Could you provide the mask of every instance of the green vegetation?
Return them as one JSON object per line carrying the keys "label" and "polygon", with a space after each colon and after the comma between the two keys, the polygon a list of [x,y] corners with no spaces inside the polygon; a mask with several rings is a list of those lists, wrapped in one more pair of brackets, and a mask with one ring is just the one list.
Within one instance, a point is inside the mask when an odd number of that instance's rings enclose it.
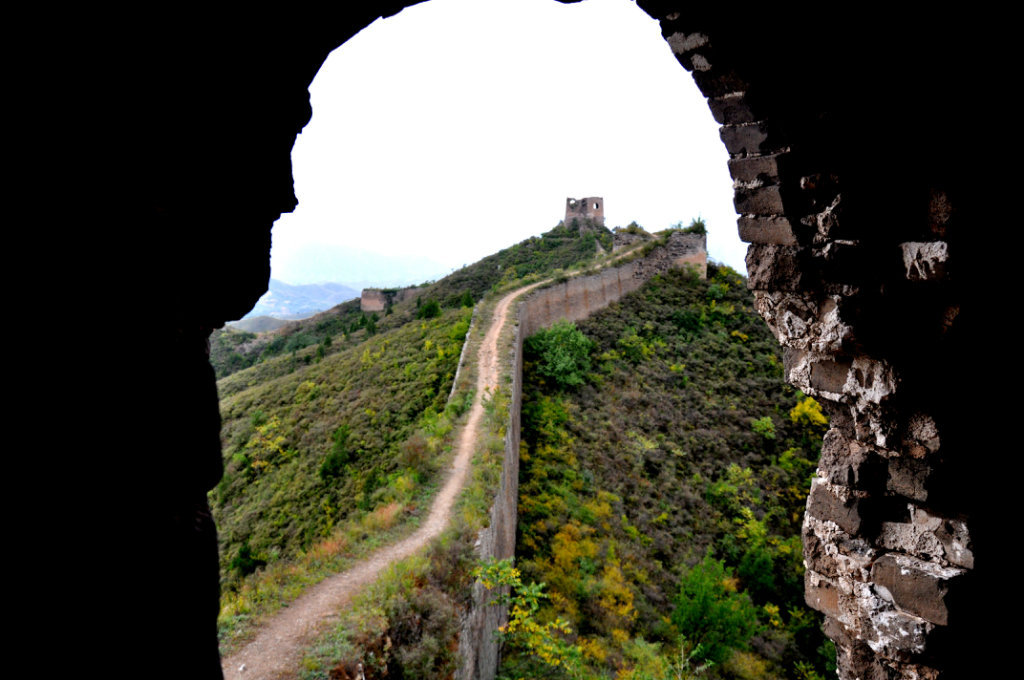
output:
{"label": "green vegetation", "polygon": [[[427,505],[449,445],[449,432],[472,398],[466,390],[446,404],[472,310],[459,307],[430,320],[415,321],[378,335],[361,334],[362,342],[275,375],[274,364],[292,362],[291,356],[278,357],[224,379],[241,385],[252,372],[273,376],[250,387],[240,387],[222,399],[222,438],[226,468],[222,481],[209,496],[219,530],[222,566],[222,631],[227,641],[243,635],[251,619],[270,611],[350,558],[387,537],[411,529]],[[318,344],[331,349],[343,341]]]}
{"label": "green vegetation", "polygon": [[441,314],[441,308],[439,303],[435,300],[428,300],[417,308],[416,318],[421,319],[426,319],[435,318]]}
{"label": "green vegetation", "polygon": [[632,221],[625,227],[616,227],[614,231],[617,233],[623,233],[637,235],[650,235],[644,228],[634,221]]}
{"label": "green vegetation", "polygon": [[[225,650],[243,640],[255,622],[296,596],[306,587],[379,545],[411,531],[428,508],[451,447],[453,429],[473,399],[467,370],[451,401],[448,397],[475,301],[488,291],[519,284],[520,273],[536,276],[595,256],[594,235],[558,227],[421,289],[381,315],[360,312],[358,300],[345,303],[328,312],[262,336],[225,332],[213,337],[221,400],[225,477],[209,497],[219,526],[223,592],[220,625]],[[473,560],[471,546],[486,517],[497,483],[507,410],[507,396],[500,390],[485,396],[490,433],[473,473],[478,476],[462,505],[466,519],[448,540],[466,548],[464,560]],[[422,608],[421,592],[409,592],[407,613]],[[468,565],[458,586],[467,590],[472,583]],[[445,597],[462,598],[454,585]]]}
{"label": "green vegetation", "polygon": [[542,599],[547,599],[543,584],[522,582],[519,570],[514,567],[511,560],[489,561],[473,571],[474,576],[487,590],[499,592],[490,602],[506,606],[510,621],[499,632],[503,642],[522,652],[538,658],[546,665],[556,669],[564,669],[574,675],[579,673],[582,659],[582,652],[579,646],[568,643],[564,637],[572,632],[567,622],[560,618],[540,624],[536,616]]}
{"label": "green vegetation", "polygon": [[693,219],[692,219],[689,225],[684,228],[681,222],[680,222],[672,226],[672,229],[678,229],[685,233],[690,233],[703,235],[707,234],[706,224],[703,218],[699,216]]}
{"label": "green vegetation", "polygon": [[562,320],[548,329],[543,329],[526,340],[527,350],[538,357],[536,370],[539,375],[552,380],[561,388],[570,388],[583,384],[585,375],[590,369],[590,360],[589,355],[594,343],[576,329],[576,325]]}
{"label": "green vegetation", "polygon": [[[438,314],[442,310],[472,306],[493,290],[509,286],[529,276],[541,277],[560,269],[567,269],[593,260],[599,242],[608,251],[611,247],[611,232],[602,227],[592,226],[581,234],[579,227],[560,225],[538,237],[533,237],[456,271],[436,282],[420,286],[416,305],[400,304],[390,307],[381,318],[376,313],[366,314],[360,311],[360,300],[348,301],[309,319],[290,323],[279,330],[258,335],[226,328],[211,334],[211,362],[219,380],[244,369],[265,363],[275,358],[290,355],[292,362],[276,363],[266,371],[247,378],[247,384],[265,380],[314,361],[318,353],[313,348],[332,338],[338,342],[324,347],[318,354],[325,356],[360,342],[364,331],[369,334],[399,327],[414,318],[435,318],[419,314]],[[222,389],[238,389],[235,382],[221,384]]]}
{"label": "green vegetation", "polygon": [[675,608],[671,615],[671,621],[686,637],[699,645],[701,659],[717,664],[721,663],[729,657],[733,650],[745,648],[749,639],[757,629],[757,613],[748,594],[738,591],[732,570],[724,566],[723,562],[708,556],[687,571],[680,581],[679,591],[674,600]]}
{"label": "green vegetation", "polygon": [[777,344],[754,311],[744,280],[730,268],[711,265],[707,282],[682,271],[672,271],[577,325],[577,331],[593,342],[582,383],[569,392],[547,374],[546,344],[528,343],[524,381],[518,565],[523,583],[544,583],[547,596],[531,616],[541,626],[563,619],[569,631],[561,640],[580,649],[581,663],[577,669],[553,669],[542,657],[520,646],[503,658],[502,677],[664,678],[690,677],[702,668],[704,676],[726,678],[814,678],[829,672],[829,652],[815,616],[803,603],[800,527],[803,505],[826,423],[816,402],[784,385]]}
{"label": "green vegetation", "polygon": [[[471,479],[457,501],[449,527],[430,547],[424,556],[415,556],[392,566],[373,586],[342,613],[338,625],[321,638],[303,660],[301,677],[305,680],[319,680],[329,677],[353,677],[358,663],[363,663],[369,677],[442,678],[451,677],[455,670],[460,618],[469,606],[477,559],[474,546],[480,530],[489,522],[489,510],[499,485],[509,404],[506,391],[500,389],[484,396],[484,420],[474,458]],[[512,336],[507,332],[502,335],[500,356],[508,356]],[[481,314],[490,316],[486,301]]]}
{"label": "green vegetation", "polygon": [[[303,661],[302,678],[344,677],[360,661],[377,677],[449,677],[454,671],[460,616],[468,607],[473,579],[511,589],[494,593],[512,605],[502,677],[556,677],[660,680],[696,677],[818,679],[828,671],[828,654],[815,617],[803,604],[799,527],[805,495],[826,421],[815,401],[784,386],[777,346],[754,311],[743,279],[726,267],[710,266],[708,282],[672,271],[579,325],[559,324],[526,343],[518,570],[507,562],[478,566],[474,545],[499,483],[510,394],[505,384],[484,396],[485,418],[470,481],[457,503],[452,524],[426,554],[396,564],[348,610]],[[363,314],[355,301],[272,334],[222,338],[223,346],[252,364],[220,379],[226,478],[210,496],[221,528],[224,593],[221,622],[226,648],[239,642],[253,622],[372,549],[411,531],[428,506],[460,417],[472,401],[471,376],[462,373],[453,398],[447,399],[474,301],[485,298],[477,313],[487,317],[496,292],[593,259],[599,236],[569,225],[514,246],[428,286],[380,316]],[[498,356],[508,357],[513,336],[506,329]],[[480,334],[475,328],[468,349],[470,361]],[[667,237],[667,231],[644,247],[648,250]]]}

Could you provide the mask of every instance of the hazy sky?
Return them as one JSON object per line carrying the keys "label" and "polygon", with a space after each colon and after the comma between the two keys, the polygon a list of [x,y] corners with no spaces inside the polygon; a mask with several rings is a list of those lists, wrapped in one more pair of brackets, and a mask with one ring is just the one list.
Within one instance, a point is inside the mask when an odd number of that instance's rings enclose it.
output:
{"label": "hazy sky", "polygon": [[[415,268],[411,258],[431,259],[437,276],[555,226],[564,215],[565,197],[603,196],[607,227],[635,222],[652,231],[702,215],[709,226],[709,256],[744,271],[745,246],[738,241],[726,152],[705,100],[660,35],[659,25],[628,0],[590,0],[566,6],[551,0],[430,0],[368,27],[330,54],[310,88],[314,117],[298,138],[292,153],[298,208],[274,224],[273,277],[293,283],[358,280],[350,251],[368,251],[364,261],[380,262],[379,254],[406,256],[403,266]],[[337,275],[324,275],[323,259],[339,256]]]}

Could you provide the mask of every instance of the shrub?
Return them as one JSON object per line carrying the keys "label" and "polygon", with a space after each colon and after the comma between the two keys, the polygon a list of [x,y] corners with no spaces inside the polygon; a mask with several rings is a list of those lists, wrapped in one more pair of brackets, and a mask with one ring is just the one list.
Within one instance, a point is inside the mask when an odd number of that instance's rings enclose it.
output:
{"label": "shrub", "polygon": [[699,216],[691,221],[690,225],[682,230],[685,233],[690,233],[706,235],[707,231],[705,222],[702,217]]}
{"label": "shrub", "polygon": [[416,313],[416,318],[421,319],[429,319],[437,317],[441,315],[441,308],[439,303],[435,300],[431,299],[421,304]]}
{"label": "shrub", "polygon": [[527,340],[527,350],[537,358],[537,373],[553,380],[562,388],[571,388],[585,383],[585,374],[590,370],[590,359],[589,355],[594,343],[576,328],[575,324],[564,320],[556,323],[550,328],[538,332]]}
{"label": "shrub", "polygon": [[720,560],[707,556],[687,572],[680,582],[680,588],[675,600],[676,607],[671,616],[672,621],[687,639],[699,645],[701,660],[720,663],[726,659],[733,649],[743,649],[749,639],[756,631],[757,611],[747,595],[737,591],[735,578]]}
{"label": "shrub", "polygon": [[258,568],[266,566],[266,561],[258,558],[254,554],[248,542],[242,544],[236,557],[232,559],[229,565],[230,569],[236,571],[241,577],[255,572]]}
{"label": "shrub", "polygon": [[774,440],[776,437],[774,423],[769,415],[752,421],[751,426],[753,431],[768,440]]}
{"label": "shrub", "polygon": [[799,403],[789,412],[790,418],[793,423],[810,428],[816,428],[823,427],[828,425],[828,420],[822,412],[820,404],[812,397],[807,397],[797,402]]}
{"label": "shrub", "polygon": [[350,434],[350,429],[348,425],[342,425],[336,429],[332,436],[334,443],[330,452],[323,462],[319,472],[321,479],[327,480],[338,475],[343,471],[345,464],[349,462],[351,456],[348,447],[348,441]]}

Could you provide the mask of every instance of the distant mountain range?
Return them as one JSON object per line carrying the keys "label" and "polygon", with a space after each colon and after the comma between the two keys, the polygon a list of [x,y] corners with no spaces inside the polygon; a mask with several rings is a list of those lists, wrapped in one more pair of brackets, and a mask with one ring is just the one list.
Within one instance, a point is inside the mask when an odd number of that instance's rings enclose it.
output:
{"label": "distant mountain range", "polygon": [[[288,320],[301,319],[331,308],[340,303],[360,296],[362,291],[345,284],[328,282],[323,283],[294,285],[271,278],[267,294],[263,295],[251,311],[242,320],[249,320],[258,317],[272,317],[276,319]],[[262,327],[257,330],[270,330]],[[232,324],[243,326],[251,324]]]}

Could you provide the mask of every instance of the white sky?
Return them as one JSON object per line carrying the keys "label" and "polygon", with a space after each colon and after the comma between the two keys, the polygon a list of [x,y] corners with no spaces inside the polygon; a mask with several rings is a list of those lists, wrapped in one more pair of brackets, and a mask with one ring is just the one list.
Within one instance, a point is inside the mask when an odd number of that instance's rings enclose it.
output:
{"label": "white sky", "polygon": [[[655,22],[629,0],[591,0],[566,6],[551,0],[431,0],[367,27],[331,54],[310,87],[314,117],[297,139],[292,154],[298,209],[274,224],[273,277],[297,284],[325,279],[308,266],[310,253],[325,254],[343,248],[434,260],[438,276],[552,227],[564,217],[565,197],[603,196],[607,227],[624,226],[633,220],[652,231],[702,215],[709,226],[709,256],[744,272],[745,246],[738,240],[726,154],[710,111],[689,74],[677,63]],[[340,263],[336,281],[358,279]]]}

